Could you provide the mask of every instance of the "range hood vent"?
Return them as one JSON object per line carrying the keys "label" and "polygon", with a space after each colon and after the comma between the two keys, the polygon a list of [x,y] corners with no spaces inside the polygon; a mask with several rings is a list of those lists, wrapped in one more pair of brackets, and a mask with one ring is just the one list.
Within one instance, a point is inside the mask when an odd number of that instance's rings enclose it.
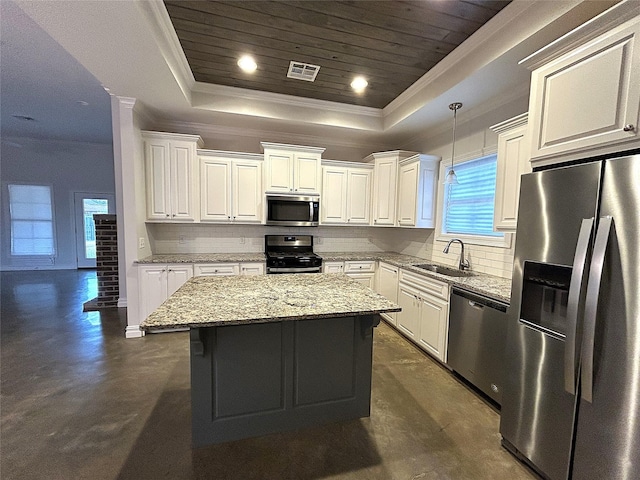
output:
{"label": "range hood vent", "polygon": [[301,62],[291,61],[287,75],[288,78],[292,78],[312,82],[316,79],[320,66],[303,63]]}

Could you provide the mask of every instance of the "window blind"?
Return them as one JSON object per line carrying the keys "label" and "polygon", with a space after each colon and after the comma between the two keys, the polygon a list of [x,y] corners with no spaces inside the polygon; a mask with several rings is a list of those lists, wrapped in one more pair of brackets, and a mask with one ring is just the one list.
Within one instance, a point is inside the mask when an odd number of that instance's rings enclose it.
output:
{"label": "window blind", "polygon": [[11,223],[11,255],[54,255],[54,250],[52,201],[51,203],[51,190],[49,186],[29,185],[8,185]]}
{"label": "window blind", "polygon": [[477,235],[481,236],[502,237],[502,233],[493,231],[494,204],[496,183],[497,159],[496,155],[492,155],[461,163],[455,166],[455,170],[459,183],[458,185],[447,185],[445,193],[445,207],[443,227],[444,233],[451,234]]}

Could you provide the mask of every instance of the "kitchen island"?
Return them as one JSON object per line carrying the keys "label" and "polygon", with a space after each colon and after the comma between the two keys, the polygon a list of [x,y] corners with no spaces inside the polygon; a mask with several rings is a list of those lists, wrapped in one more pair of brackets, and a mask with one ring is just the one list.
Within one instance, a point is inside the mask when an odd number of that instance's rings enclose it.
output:
{"label": "kitchen island", "polygon": [[400,307],[343,274],[280,275],[192,278],[143,322],[141,328],[147,331],[190,328],[192,423],[193,446],[200,446],[338,421],[366,417],[370,412],[373,329],[379,322],[379,313],[399,311]]}

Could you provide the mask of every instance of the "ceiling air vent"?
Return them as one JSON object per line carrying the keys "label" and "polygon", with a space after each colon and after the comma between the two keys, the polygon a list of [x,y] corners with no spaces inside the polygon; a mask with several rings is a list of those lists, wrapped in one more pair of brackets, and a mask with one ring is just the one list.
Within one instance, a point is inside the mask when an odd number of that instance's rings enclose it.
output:
{"label": "ceiling air vent", "polygon": [[303,63],[299,62],[291,61],[287,75],[288,78],[292,78],[312,82],[316,79],[320,66]]}

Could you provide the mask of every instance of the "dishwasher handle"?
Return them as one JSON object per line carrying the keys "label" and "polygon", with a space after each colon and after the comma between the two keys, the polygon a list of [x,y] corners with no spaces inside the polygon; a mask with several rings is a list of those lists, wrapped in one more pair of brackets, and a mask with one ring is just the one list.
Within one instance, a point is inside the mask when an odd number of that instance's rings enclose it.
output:
{"label": "dishwasher handle", "polygon": [[485,306],[502,312],[506,312],[509,305],[506,303],[497,299],[492,298],[455,286],[452,289],[452,295],[457,295],[464,298],[469,302],[469,306],[479,309],[484,309]]}

